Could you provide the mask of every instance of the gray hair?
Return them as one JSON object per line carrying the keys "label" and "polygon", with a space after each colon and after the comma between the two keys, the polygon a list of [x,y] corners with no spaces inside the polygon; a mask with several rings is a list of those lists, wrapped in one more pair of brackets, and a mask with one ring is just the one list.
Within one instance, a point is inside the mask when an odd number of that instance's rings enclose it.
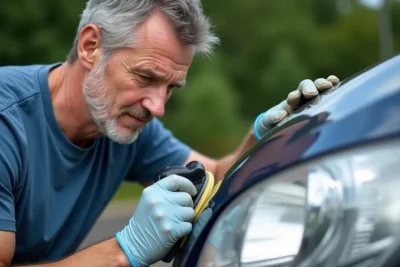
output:
{"label": "gray hair", "polygon": [[185,44],[194,46],[194,54],[200,53],[209,54],[214,44],[218,44],[219,40],[210,30],[211,25],[210,21],[203,13],[200,0],[88,0],[86,7],[82,13],[76,36],[71,50],[68,56],[68,61],[72,62],[77,59],[77,49],[79,38],[79,33],[87,24],[94,24],[98,26],[101,32],[102,38],[103,52],[104,59],[108,58],[116,49],[124,47],[134,47],[135,43],[134,29],[142,22],[157,8],[161,11],[171,20],[175,27],[178,38]]}

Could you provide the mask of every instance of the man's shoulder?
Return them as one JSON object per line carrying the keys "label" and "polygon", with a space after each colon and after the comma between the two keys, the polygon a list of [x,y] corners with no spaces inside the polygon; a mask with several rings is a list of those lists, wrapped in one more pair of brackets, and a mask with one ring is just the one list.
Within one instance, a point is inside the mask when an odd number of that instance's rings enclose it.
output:
{"label": "man's shoulder", "polygon": [[38,75],[39,71],[48,65],[31,65],[21,66],[15,65],[17,66],[0,66],[0,111],[1,111],[16,103],[24,100],[41,92],[38,81]]}

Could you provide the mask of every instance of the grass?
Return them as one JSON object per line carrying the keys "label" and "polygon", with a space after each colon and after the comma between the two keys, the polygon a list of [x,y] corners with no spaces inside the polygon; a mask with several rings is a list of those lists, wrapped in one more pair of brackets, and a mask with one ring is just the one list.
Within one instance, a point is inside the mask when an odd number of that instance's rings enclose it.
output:
{"label": "grass", "polygon": [[119,188],[117,192],[113,198],[112,201],[119,201],[126,200],[139,199],[140,196],[142,192],[143,188],[140,184],[132,182],[123,182]]}

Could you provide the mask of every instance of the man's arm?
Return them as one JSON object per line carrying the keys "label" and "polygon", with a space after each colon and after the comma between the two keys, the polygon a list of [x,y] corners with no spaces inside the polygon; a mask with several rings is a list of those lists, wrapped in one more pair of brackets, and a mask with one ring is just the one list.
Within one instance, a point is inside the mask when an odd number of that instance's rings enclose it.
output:
{"label": "man's arm", "polygon": [[[85,249],[67,257],[59,261],[39,264],[25,265],[12,265],[12,267],[26,266],[37,267],[84,267],[88,266],[95,267],[129,267],[131,266],[127,258],[114,237],[110,239],[102,242],[91,246]],[[8,267],[10,265],[3,265]]]}
{"label": "man's arm", "polygon": [[234,152],[227,155],[219,159],[214,159],[193,150],[190,153],[188,158],[185,163],[185,166],[189,162],[194,160],[201,162],[205,166],[206,170],[210,171],[214,175],[216,182],[222,179],[224,175],[238,159],[242,157],[257,141],[254,136],[253,128],[251,128],[246,135],[244,139],[238,148]]}
{"label": "man's arm", "polygon": [[15,236],[14,232],[0,231],[0,267],[13,267],[26,266],[39,267],[43,266],[48,267],[71,267],[69,266],[78,267],[83,266],[100,267],[131,267],[128,260],[115,238],[110,239],[87,248],[61,260],[60,261],[40,264],[26,265],[11,265],[11,263],[15,249]]}
{"label": "man's arm", "polygon": [[133,266],[142,267],[149,266],[163,259],[177,241],[191,232],[192,228],[191,222],[195,215],[192,198],[196,193],[196,188],[188,179],[175,175],[171,175],[144,190],[133,215],[126,226],[122,230],[117,233],[115,237],[97,244],[71,255],[66,255],[66,257],[58,261],[38,263],[23,265],[10,265],[15,251],[15,236],[13,232],[0,231],[0,267],[18,267],[23,266],[42,267],[84,267],[88,266],[95,267],[128,267]]}
{"label": "man's arm", "polygon": [[4,231],[0,231],[0,267],[6,267],[10,265],[14,254],[15,248],[15,236],[14,232]]}
{"label": "man's arm", "polygon": [[[339,83],[339,79],[335,76],[331,75],[327,79],[321,78],[315,80],[314,82],[308,79],[301,81],[298,88],[288,94],[288,97],[277,105],[271,108],[259,116],[255,123],[254,127],[251,128],[238,148],[232,153],[227,155],[220,159],[213,159],[195,151],[191,151],[189,156],[185,163],[185,166],[188,162],[196,160],[200,162],[204,165],[206,169],[214,174],[216,181],[223,179],[224,174],[230,169],[233,164],[243,156],[257,141],[256,136],[262,136],[270,129],[286,117],[302,104],[302,99],[310,99],[318,95],[320,91],[324,91],[329,89]],[[256,135],[254,131],[255,127],[258,131]]]}

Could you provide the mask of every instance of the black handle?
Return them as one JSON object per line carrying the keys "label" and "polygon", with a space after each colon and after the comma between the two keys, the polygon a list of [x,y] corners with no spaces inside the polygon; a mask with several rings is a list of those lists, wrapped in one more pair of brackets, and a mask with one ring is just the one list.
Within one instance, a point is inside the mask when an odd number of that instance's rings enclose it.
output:
{"label": "black handle", "polygon": [[193,162],[189,162],[186,166],[173,166],[162,169],[157,178],[157,180],[161,180],[161,179],[174,174],[177,175],[187,178],[193,182],[195,184],[196,184],[203,181],[204,179],[205,173],[205,169],[203,165],[199,162],[195,161],[191,161]]}
{"label": "black handle", "polygon": [[[198,193],[200,193],[205,181],[206,177],[206,173],[205,168],[200,162],[196,161],[192,161],[185,166],[175,166],[167,167],[161,170],[156,180],[158,181],[164,178],[174,174],[187,178],[194,184]],[[179,248],[179,245],[181,241],[180,239],[172,248],[168,254],[164,257],[163,262],[170,263],[174,259]],[[201,194],[197,194],[193,199],[194,207],[196,206],[198,201],[200,198]]]}

